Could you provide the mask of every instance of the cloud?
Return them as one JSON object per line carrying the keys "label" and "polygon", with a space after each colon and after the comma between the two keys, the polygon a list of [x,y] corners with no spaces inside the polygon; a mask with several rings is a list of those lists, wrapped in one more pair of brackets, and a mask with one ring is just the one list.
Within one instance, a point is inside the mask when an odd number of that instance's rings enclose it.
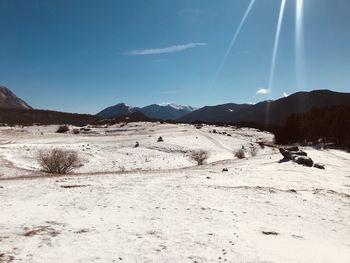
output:
{"label": "cloud", "polygon": [[153,55],[162,54],[179,52],[184,50],[193,48],[201,46],[205,46],[208,44],[206,43],[195,43],[191,42],[191,43],[177,45],[161,48],[142,49],[134,50],[127,53],[130,55]]}
{"label": "cloud", "polygon": [[290,95],[285,92],[283,92],[283,96],[286,97],[287,97],[289,96]]}
{"label": "cloud", "polygon": [[261,95],[265,95],[270,93],[272,91],[269,89],[263,88],[259,88],[256,93],[256,94]]}

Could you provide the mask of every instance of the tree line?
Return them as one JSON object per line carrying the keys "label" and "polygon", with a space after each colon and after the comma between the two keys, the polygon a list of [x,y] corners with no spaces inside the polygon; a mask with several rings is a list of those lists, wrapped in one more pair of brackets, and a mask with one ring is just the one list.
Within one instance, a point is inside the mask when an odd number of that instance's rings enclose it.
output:
{"label": "tree line", "polygon": [[308,112],[300,114],[292,114],[287,120],[284,126],[274,131],[276,143],[280,144],[297,143],[316,143],[320,142],[327,143],[332,143],[339,147],[350,149],[350,106],[341,105],[324,108],[314,108]]}

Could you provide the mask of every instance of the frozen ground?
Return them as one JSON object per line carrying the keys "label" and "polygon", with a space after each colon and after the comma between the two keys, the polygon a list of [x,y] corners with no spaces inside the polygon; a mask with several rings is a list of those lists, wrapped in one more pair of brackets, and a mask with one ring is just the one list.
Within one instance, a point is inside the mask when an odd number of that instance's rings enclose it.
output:
{"label": "frozen ground", "polygon": [[[20,128],[0,128],[0,262],[350,262],[350,154],[335,150],[319,151],[309,148],[305,149],[314,160],[326,164],[326,170],[305,167],[290,163],[279,163],[280,154],[271,148],[260,149],[257,156],[240,160],[233,158],[232,151],[260,140],[271,141],[272,135],[252,130],[244,129],[205,127],[197,129],[189,125],[134,123],[123,127],[95,128],[85,134],[55,134],[55,126]],[[60,147],[78,150],[84,160],[84,166],[77,170],[75,175],[60,177],[45,177],[38,169],[36,158],[39,150]],[[188,158],[188,151],[199,148],[207,150],[211,155],[206,165],[199,167]],[[233,136],[209,133],[213,129]],[[156,142],[159,136],[163,136],[163,143]],[[137,148],[132,148],[137,140],[141,145]],[[229,172],[221,172],[226,167]]]}

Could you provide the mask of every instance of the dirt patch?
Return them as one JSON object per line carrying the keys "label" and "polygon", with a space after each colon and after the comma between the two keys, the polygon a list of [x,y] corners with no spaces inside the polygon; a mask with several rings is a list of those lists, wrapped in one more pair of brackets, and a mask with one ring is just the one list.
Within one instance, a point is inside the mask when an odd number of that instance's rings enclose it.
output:
{"label": "dirt patch", "polygon": [[87,187],[92,185],[62,185],[59,187],[67,189],[74,188]]}
{"label": "dirt patch", "polygon": [[55,237],[61,233],[54,229],[49,226],[39,226],[32,229],[31,230],[27,227],[24,228],[25,232],[24,231],[23,236],[28,237],[32,237],[38,235],[43,235],[41,234],[52,236],[50,237]]}
{"label": "dirt patch", "polygon": [[262,231],[261,230],[262,234],[267,235],[272,235],[276,236],[280,234],[279,233],[274,231]]}

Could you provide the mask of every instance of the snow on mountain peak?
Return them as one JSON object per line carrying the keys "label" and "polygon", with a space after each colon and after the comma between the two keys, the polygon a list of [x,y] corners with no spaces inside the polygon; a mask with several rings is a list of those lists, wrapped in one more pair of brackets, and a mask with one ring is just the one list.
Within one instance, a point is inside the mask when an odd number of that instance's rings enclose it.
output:
{"label": "snow on mountain peak", "polygon": [[161,103],[157,105],[165,107],[170,107],[175,109],[178,110],[182,110],[193,111],[194,109],[193,107],[189,106],[185,106],[174,103]]}

